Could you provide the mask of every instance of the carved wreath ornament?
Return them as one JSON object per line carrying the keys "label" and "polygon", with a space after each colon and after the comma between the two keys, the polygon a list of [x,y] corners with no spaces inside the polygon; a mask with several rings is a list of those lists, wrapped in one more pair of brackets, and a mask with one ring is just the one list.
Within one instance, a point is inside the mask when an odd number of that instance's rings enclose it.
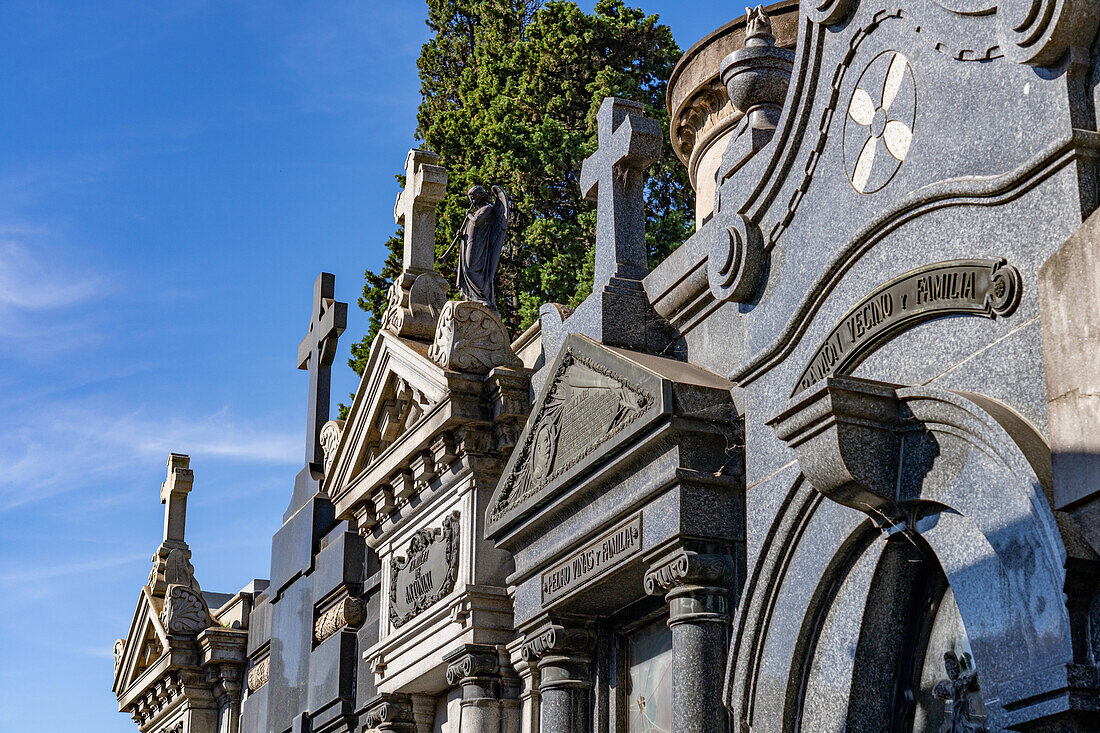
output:
{"label": "carved wreath ornament", "polygon": [[887,50],[870,62],[863,72],[849,101],[844,133],[844,153],[845,167],[851,184],[859,193],[868,194],[880,190],[891,180],[907,157],[912,140],[915,115],[915,86],[909,61],[902,53]]}
{"label": "carved wreath ornament", "polygon": [[[390,561],[389,616],[392,627],[398,628],[440,600],[453,590],[458,575],[460,514],[456,511],[444,518],[441,528],[424,528],[417,531],[410,539],[405,557],[395,557]],[[444,575],[429,582],[415,592],[402,605],[405,610],[399,610],[399,581],[401,573],[413,563],[426,561],[424,555],[437,543],[443,543]]]}

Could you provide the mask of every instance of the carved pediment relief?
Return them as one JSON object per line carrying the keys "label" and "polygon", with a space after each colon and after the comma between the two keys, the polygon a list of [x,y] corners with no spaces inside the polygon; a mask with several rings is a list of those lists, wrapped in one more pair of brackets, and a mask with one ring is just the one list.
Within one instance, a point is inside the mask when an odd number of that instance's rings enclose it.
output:
{"label": "carved pediment relief", "polygon": [[115,660],[114,691],[121,697],[145,671],[155,664],[168,650],[168,637],[160,618],[161,612],[159,599],[152,596],[146,588],[142,588],[136,611],[126,638],[115,643]]}
{"label": "carved pediment relief", "polygon": [[602,453],[621,433],[657,407],[662,395],[660,379],[646,374],[628,361],[590,340],[573,335],[566,340],[548,379],[535,403],[536,407],[522,434],[489,507],[487,519],[488,531],[493,532],[550,499],[565,476]]}
{"label": "carved pediment relief", "polygon": [[387,332],[382,332],[376,341],[345,425],[336,427],[337,421],[331,421],[326,450],[326,487],[331,495],[337,494],[344,484],[373,462],[407,431],[419,422],[430,409],[447,395],[449,388],[445,371],[428,358],[426,344],[401,339]]}

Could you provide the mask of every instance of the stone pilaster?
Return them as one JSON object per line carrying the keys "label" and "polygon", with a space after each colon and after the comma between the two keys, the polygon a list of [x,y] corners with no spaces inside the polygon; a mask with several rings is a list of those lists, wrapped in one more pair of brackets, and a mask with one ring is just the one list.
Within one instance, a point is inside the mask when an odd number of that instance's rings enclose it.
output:
{"label": "stone pilaster", "polygon": [[518,718],[513,726],[507,729],[507,733],[539,733],[539,675],[536,663],[530,662],[523,656],[523,641],[522,637],[508,644],[512,667],[517,676],[519,686],[518,695]]}
{"label": "stone pilaster", "polygon": [[414,720],[416,729],[416,733],[432,733],[434,727],[436,707],[436,699],[433,695],[419,694],[411,694],[411,700]]}
{"label": "stone pilaster", "polygon": [[468,644],[447,653],[442,660],[448,664],[446,675],[448,684],[459,687],[461,691],[459,730],[475,733],[497,733],[501,728],[501,666],[495,646]]}
{"label": "stone pilaster", "polygon": [[591,730],[592,655],[596,635],[589,629],[581,625],[567,627],[552,622],[537,632],[523,646],[522,657],[530,665],[537,666],[539,682],[539,730],[543,733],[586,733]]}
{"label": "stone pilaster", "polygon": [[727,713],[722,703],[722,675],[715,671],[724,668],[727,651],[729,615],[729,592],[734,573],[733,559],[727,555],[702,553],[681,549],[653,564],[644,581],[646,592],[651,595],[664,594],[670,610],[669,624],[673,639],[673,728],[679,733],[719,733],[728,730]]}
{"label": "stone pilaster", "polygon": [[364,729],[375,729],[381,733],[416,733],[417,728],[415,722],[412,701],[408,695],[402,694],[381,693],[369,703],[365,717]]}

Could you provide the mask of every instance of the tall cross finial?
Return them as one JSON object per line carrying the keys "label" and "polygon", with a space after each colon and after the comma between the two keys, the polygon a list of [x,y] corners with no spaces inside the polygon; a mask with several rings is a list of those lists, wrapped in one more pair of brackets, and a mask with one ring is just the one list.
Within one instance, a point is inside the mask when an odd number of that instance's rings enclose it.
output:
{"label": "tall cross finial", "polygon": [[189,456],[185,454],[170,453],[167,464],[168,469],[166,479],[162,484],[160,494],[161,503],[165,505],[164,518],[164,530],[162,547],[186,547],[185,536],[186,506],[188,493],[192,490],[194,477],[193,472],[189,467]]}
{"label": "tall cross finial", "polygon": [[597,232],[596,236],[594,292],[598,292],[616,279],[640,281],[648,272],[644,208],[644,170],[660,157],[663,136],[659,122],[643,116],[643,107],[640,103],[608,96],[603,102],[597,116],[599,149],[583,163],[580,182],[582,194],[587,198],[597,198]]}
{"label": "tall cross finial", "polygon": [[440,157],[432,152],[414,149],[409,151],[406,160],[406,187],[397,197],[394,209],[395,222],[404,226],[404,247],[401,273],[395,278],[387,294],[387,307],[382,319],[382,329],[401,337],[419,339],[431,339],[434,334],[437,318],[446,300],[447,287],[445,282],[435,269],[435,251],[436,205],[444,197],[448,178],[446,170],[438,164]]}
{"label": "tall cross finial", "polygon": [[435,237],[436,221],[435,208],[445,195],[448,178],[446,170],[438,165],[440,158],[437,154],[427,151],[414,149],[409,151],[405,162],[406,178],[405,188],[397,197],[394,210],[395,223],[404,225],[403,271],[433,271],[435,266]]}
{"label": "tall cross finial", "polygon": [[315,281],[311,318],[307,335],[301,342],[298,349],[298,368],[308,370],[310,378],[307,411],[307,428],[305,458],[308,470],[311,464],[316,464],[319,471],[323,471],[323,453],[319,439],[321,429],[328,420],[329,410],[331,365],[335,356],[338,338],[346,327],[347,304],[334,300],[334,278],[332,274],[322,272]]}

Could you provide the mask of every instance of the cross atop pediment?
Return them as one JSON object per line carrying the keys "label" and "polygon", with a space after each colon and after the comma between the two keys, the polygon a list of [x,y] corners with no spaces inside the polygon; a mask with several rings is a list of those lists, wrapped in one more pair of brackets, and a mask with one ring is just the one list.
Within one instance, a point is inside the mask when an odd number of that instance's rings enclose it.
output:
{"label": "cross atop pediment", "polygon": [[409,151],[405,162],[406,178],[405,188],[397,197],[394,210],[395,223],[404,225],[403,271],[434,271],[435,253],[436,206],[445,195],[448,178],[446,170],[439,165],[440,158],[437,154],[423,150],[414,149]]}
{"label": "cross atop pediment", "polygon": [[193,472],[189,467],[189,456],[185,454],[170,453],[167,465],[168,469],[166,479],[162,484],[160,494],[161,503],[165,505],[163,542],[162,546],[186,548],[185,529],[187,497],[192,488],[194,477]]}
{"label": "cross atop pediment", "polygon": [[599,149],[583,163],[580,182],[582,194],[597,201],[597,232],[596,236],[594,292],[600,291],[615,279],[640,281],[648,272],[645,232],[644,193],[645,169],[660,157],[663,136],[659,122],[644,116],[641,103],[608,96],[597,113]]}
{"label": "cross atop pediment", "polygon": [[321,429],[328,420],[329,410],[331,366],[335,356],[338,339],[346,326],[347,304],[334,300],[334,275],[322,272],[315,281],[312,312],[307,335],[301,342],[298,349],[298,369],[308,370],[310,378],[307,411],[307,428],[305,458],[308,469],[312,464],[323,468],[323,452],[319,439]]}

